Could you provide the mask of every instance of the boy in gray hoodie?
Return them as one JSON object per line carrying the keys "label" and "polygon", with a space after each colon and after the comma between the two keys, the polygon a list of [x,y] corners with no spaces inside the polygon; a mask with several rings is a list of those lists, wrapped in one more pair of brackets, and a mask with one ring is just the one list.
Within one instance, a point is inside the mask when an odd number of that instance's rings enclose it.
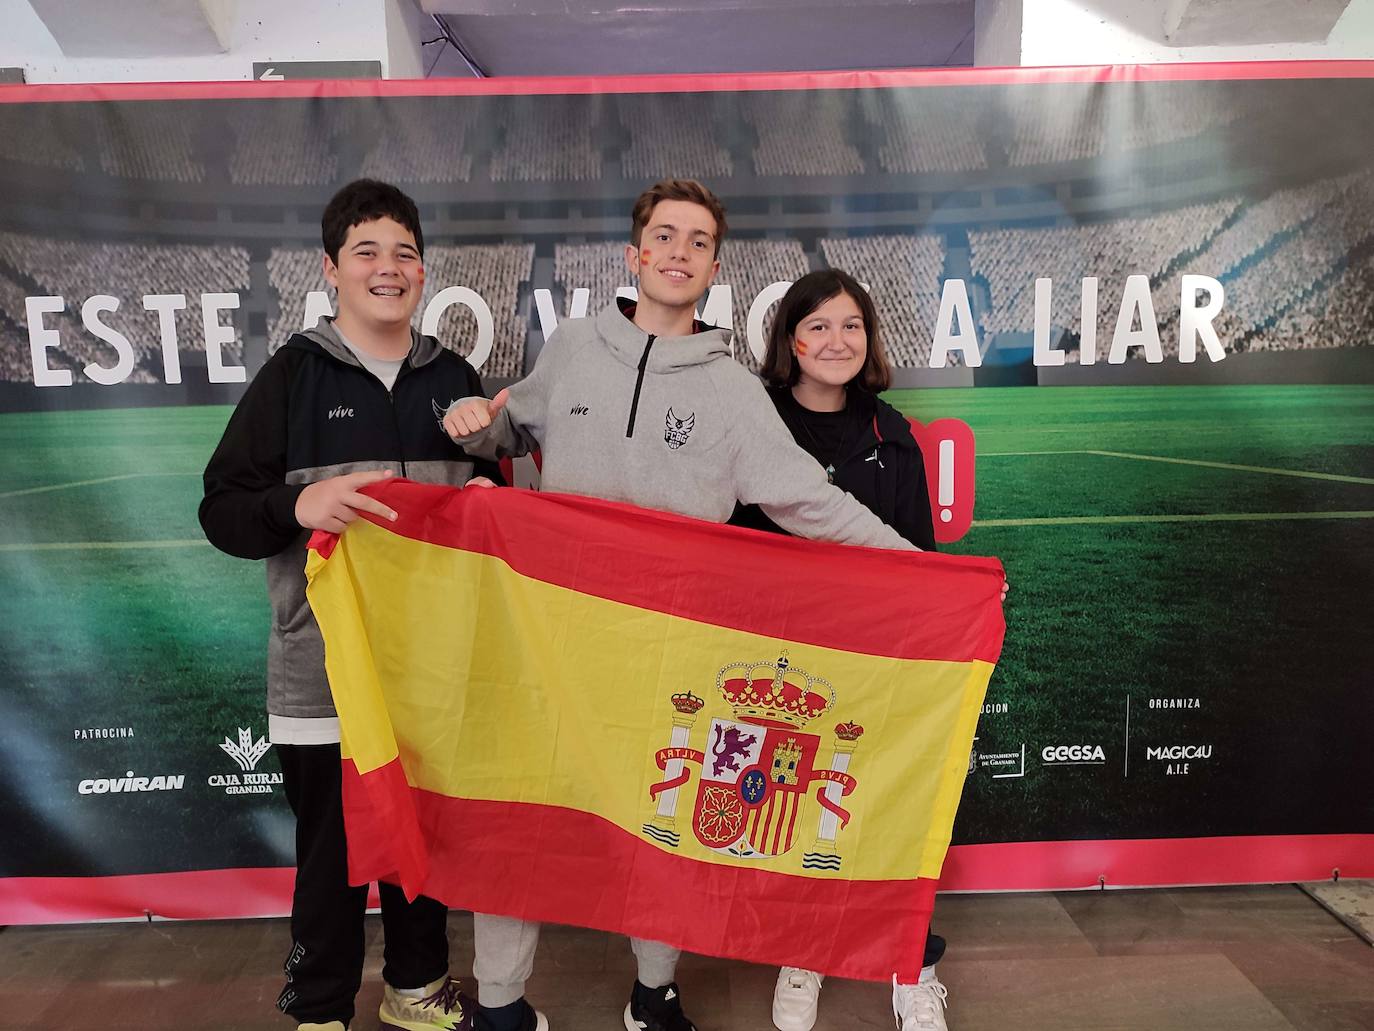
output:
{"label": "boy in gray hoodie", "polygon": [[[448,408],[443,427],[470,454],[492,459],[542,450],[541,486],[548,491],[587,495],[719,522],[728,521],[737,501],[758,505],[774,522],[796,536],[911,551],[913,547],[856,500],[829,483],[822,467],[795,443],[757,379],[731,357],[729,331],[705,327],[694,319],[695,308],[719,270],[718,250],[726,230],[724,205],[703,185],[693,180],[665,179],[643,192],[634,205],[626,265],[639,282],[637,302],[619,300],[592,317],[564,322],[548,340],[531,375],[491,398],[468,397]],[[499,1031],[516,1028],[537,939],[538,925],[506,917],[476,916],[478,1027]],[[627,1031],[696,1031],[683,1012],[674,976],[679,950],[662,943],[631,939],[639,971],[624,1017]]]}

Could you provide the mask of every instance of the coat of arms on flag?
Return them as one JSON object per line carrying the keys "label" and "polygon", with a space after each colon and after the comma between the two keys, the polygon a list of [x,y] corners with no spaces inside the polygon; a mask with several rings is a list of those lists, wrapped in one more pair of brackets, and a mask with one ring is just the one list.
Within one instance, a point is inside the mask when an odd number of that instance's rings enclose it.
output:
{"label": "coat of arms on flag", "polygon": [[[687,691],[670,696],[674,713],[669,746],[657,752],[656,761],[666,778],[649,788],[656,806],[653,818],[642,829],[647,838],[677,848],[682,835],[676,828],[680,789],[692,779],[687,762],[700,767],[690,827],[698,842],[717,853],[743,859],[770,859],[788,852],[814,826],[814,850],[804,853],[802,868],[839,869],[841,858],[836,848],[837,831],[847,825],[850,815],[838,802],[855,789],[857,782],[846,770],[863,728],[851,722],[836,724],[829,768],[816,767],[824,740],[805,728],[828,715],[835,705],[835,690],[828,681],[791,664],[785,651],[775,662],[735,662],[722,667],[717,676],[716,690],[730,710],[730,718],[712,717],[706,730],[703,750],[688,746],[704,701]],[[814,784],[820,812],[814,815],[806,803]]]}

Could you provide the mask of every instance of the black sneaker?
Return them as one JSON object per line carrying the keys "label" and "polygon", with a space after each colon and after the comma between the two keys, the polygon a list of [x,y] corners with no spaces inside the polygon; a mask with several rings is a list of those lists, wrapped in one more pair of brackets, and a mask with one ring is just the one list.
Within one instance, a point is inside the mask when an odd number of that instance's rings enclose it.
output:
{"label": "black sneaker", "polygon": [[647,988],[636,980],[630,1000],[625,1011],[624,1020],[627,1031],[696,1031],[695,1026],[683,1013],[678,987],[675,982],[660,988]]}
{"label": "black sneaker", "polygon": [[523,997],[517,1003],[507,1006],[492,1008],[477,1005],[473,1007],[473,1031],[548,1031],[549,1025],[546,1016],[533,1008]]}

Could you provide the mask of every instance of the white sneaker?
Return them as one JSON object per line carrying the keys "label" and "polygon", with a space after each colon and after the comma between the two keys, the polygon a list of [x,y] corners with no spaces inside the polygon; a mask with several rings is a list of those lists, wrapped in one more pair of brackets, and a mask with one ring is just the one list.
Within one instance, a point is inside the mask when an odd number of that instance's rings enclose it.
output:
{"label": "white sneaker", "polygon": [[947,1006],[947,988],[935,977],[922,983],[912,985],[898,984],[894,974],[893,979],[893,1007],[897,1027],[903,1031],[948,1031],[944,1011]]}
{"label": "white sneaker", "polygon": [[792,967],[782,967],[779,973],[775,989],[772,1012],[773,1022],[778,1031],[811,1031],[817,1020],[818,1004],[823,975],[804,969]]}

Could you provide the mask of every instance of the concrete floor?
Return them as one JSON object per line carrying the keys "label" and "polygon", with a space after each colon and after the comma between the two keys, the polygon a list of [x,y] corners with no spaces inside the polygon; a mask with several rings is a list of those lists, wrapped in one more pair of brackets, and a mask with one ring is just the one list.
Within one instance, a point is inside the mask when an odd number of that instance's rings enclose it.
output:
{"label": "concrete floor", "polygon": [[[1374,1031],[1374,950],[1294,886],[941,897],[935,926],[951,943],[939,971],[950,991],[950,1031],[1170,1031]],[[90,1029],[290,1031],[290,1024],[273,1010],[288,933],[283,920],[8,928],[0,934],[0,1029]],[[548,926],[543,936],[529,998],[550,1016],[552,1031],[616,1031],[634,970],[625,940],[595,932]],[[704,1031],[767,1031],[774,970],[694,956],[684,957],[678,973],[688,1013]],[[831,979],[824,988],[818,1031],[893,1027],[886,987]],[[380,920],[369,917],[370,955],[354,1031],[375,1030],[380,988]],[[454,973],[470,972],[472,945],[470,917],[450,917]]]}

